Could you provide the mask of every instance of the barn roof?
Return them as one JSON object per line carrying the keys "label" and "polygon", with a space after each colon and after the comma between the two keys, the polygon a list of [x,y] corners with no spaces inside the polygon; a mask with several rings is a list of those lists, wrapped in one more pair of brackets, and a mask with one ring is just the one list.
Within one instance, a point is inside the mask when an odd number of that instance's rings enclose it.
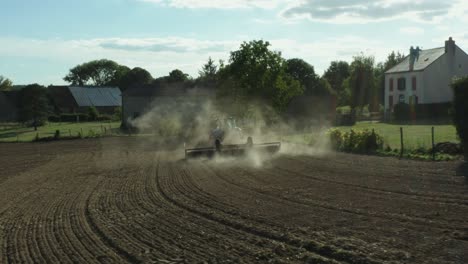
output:
{"label": "barn roof", "polygon": [[68,88],[71,94],[79,107],[84,107],[93,106],[97,107],[110,106],[121,106],[121,92],[119,88],[115,87],[80,87],[72,86]]}
{"label": "barn roof", "polygon": [[[421,50],[419,54],[419,59],[415,60],[414,64],[413,71],[421,71],[425,69],[435,61],[445,54],[445,47],[436,48],[425,50]],[[387,71],[385,73],[393,73],[406,72],[410,71],[410,56],[406,56],[403,61]]]}

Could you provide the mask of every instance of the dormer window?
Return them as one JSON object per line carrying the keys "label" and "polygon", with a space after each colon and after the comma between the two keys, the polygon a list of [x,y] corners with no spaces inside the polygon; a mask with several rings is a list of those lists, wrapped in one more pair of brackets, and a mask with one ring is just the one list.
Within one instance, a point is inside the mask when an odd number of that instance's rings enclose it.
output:
{"label": "dormer window", "polygon": [[398,79],[397,88],[400,91],[404,91],[406,88],[406,79],[403,77]]}

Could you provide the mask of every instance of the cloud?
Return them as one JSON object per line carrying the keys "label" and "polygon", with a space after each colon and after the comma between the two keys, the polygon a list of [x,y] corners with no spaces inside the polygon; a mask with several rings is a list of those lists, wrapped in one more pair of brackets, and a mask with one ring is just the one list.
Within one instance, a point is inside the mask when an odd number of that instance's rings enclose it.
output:
{"label": "cloud", "polygon": [[425,30],[423,28],[415,27],[402,27],[404,28],[400,28],[400,32],[407,35],[420,35],[424,34]]}
{"label": "cloud", "polygon": [[178,8],[202,8],[225,9],[234,9],[251,8],[272,9],[277,7],[281,3],[289,0],[138,0],[138,1],[154,3],[166,6]]}
{"label": "cloud", "polygon": [[440,21],[442,17],[450,13],[456,5],[464,5],[463,1],[456,1],[424,0],[306,0],[291,4],[280,14],[285,18],[290,19],[307,19],[316,21],[341,24],[342,23],[365,23],[375,21],[382,21],[402,18],[422,22],[436,22]]}
{"label": "cloud", "polygon": [[[62,84],[61,78],[66,75],[69,69],[84,62],[97,59],[106,58],[131,67],[141,67],[146,69],[155,77],[166,75],[172,70],[177,68],[195,77],[198,76],[198,71],[210,55],[216,61],[220,59],[227,61],[231,51],[238,49],[243,40],[251,40],[247,35],[243,37],[236,37],[229,41],[204,40],[193,38],[170,37],[152,38],[103,38],[70,40],[56,39],[38,40],[40,39],[12,38],[0,37],[0,68],[2,68],[2,58],[10,58],[14,61],[29,63],[34,62],[43,68],[42,80],[34,79],[29,70],[16,69],[18,78],[30,78],[27,82],[34,82]],[[342,60],[351,61],[353,56],[363,52],[367,55],[374,55],[377,61],[383,61],[388,53],[394,50],[406,50],[407,47],[393,46],[385,41],[347,35],[343,36],[322,38],[311,41],[302,41],[283,38],[269,39],[273,50],[281,51],[284,58],[301,58],[313,65],[317,73],[321,74],[333,60]],[[43,78],[48,75],[57,76],[55,81]]]}
{"label": "cloud", "polygon": [[217,41],[202,41],[193,39],[172,37],[170,38],[160,38],[126,39],[119,38],[103,40],[99,45],[104,48],[111,49],[133,51],[163,52],[188,53],[193,52],[197,52],[201,53],[206,52],[222,52],[227,50],[232,47],[233,43],[228,41],[227,42]]}

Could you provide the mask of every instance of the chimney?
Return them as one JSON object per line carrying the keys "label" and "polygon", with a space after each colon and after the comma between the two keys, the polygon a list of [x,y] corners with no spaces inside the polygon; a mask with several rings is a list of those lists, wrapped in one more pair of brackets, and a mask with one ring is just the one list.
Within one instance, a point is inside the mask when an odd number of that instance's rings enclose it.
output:
{"label": "chimney", "polygon": [[412,45],[410,48],[409,57],[409,71],[413,71],[414,67],[415,59],[416,59],[415,54],[415,50]]}
{"label": "chimney", "polygon": [[456,48],[455,42],[452,38],[451,36],[449,39],[450,40],[445,41],[445,53],[450,54],[448,55],[454,56],[455,54],[455,46]]}

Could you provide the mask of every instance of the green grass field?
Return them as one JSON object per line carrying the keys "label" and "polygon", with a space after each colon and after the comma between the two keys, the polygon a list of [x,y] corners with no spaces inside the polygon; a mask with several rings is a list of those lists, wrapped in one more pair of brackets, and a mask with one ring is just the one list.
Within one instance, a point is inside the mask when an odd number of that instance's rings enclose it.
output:
{"label": "green grass field", "polygon": [[22,126],[18,124],[0,124],[0,142],[30,142],[34,140],[37,134],[41,138],[54,136],[56,130],[60,130],[60,136],[76,136],[81,132],[83,137],[85,137],[92,134],[97,135],[103,134],[105,130],[108,134],[113,133],[117,133],[120,126],[120,121],[116,122],[94,122],[72,123],[48,123],[47,125],[39,127],[37,131],[34,131],[34,128]]}
{"label": "green grass field", "polygon": [[381,123],[369,122],[359,122],[352,127],[338,127],[339,129],[346,130],[354,129],[357,130],[369,129],[369,130],[373,129],[384,138],[384,143],[393,149],[400,148],[400,127],[403,127],[403,141],[406,149],[427,148],[431,148],[431,128],[434,127],[434,140],[436,144],[440,142],[459,142],[455,127],[452,125],[402,125]]}
{"label": "green grass field", "polygon": [[[431,148],[431,128],[434,127],[435,131],[435,143],[444,142],[459,142],[455,127],[452,125],[402,125],[372,122],[358,122],[357,124],[351,127],[348,126],[336,127],[346,132],[352,129],[356,130],[373,129],[384,138],[384,146],[389,146],[393,149],[400,149],[400,127],[403,127],[404,137],[404,144],[406,149],[427,148],[425,149]],[[317,130],[310,133],[302,133],[283,137],[284,140],[296,143],[314,143],[319,138],[324,136],[324,133],[320,134]]]}

